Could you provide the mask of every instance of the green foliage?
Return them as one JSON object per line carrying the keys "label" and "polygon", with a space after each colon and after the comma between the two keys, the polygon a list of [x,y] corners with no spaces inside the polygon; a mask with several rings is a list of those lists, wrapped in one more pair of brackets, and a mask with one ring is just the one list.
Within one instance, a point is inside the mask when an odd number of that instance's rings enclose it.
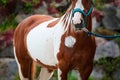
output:
{"label": "green foliage", "polygon": [[57,71],[55,71],[51,79],[49,80],[58,80],[58,78]]}
{"label": "green foliage", "polygon": [[103,66],[104,69],[106,73],[106,76],[105,74],[103,80],[111,80],[109,79],[113,76],[110,76],[115,72],[113,71],[117,71],[115,70],[120,67],[120,57],[113,58],[107,57],[106,58],[102,58],[98,60],[100,61],[95,61],[94,63],[95,65],[99,65]]}
{"label": "green foliage", "polygon": [[19,78],[19,74],[17,73],[15,77],[15,80],[21,80]]}
{"label": "green foliage", "polygon": [[88,80],[94,80],[94,78],[90,76]]}
{"label": "green foliage", "polygon": [[36,79],[38,77],[41,69],[39,65],[37,63],[36,68]]}
{"label": "green foliage", "polygon": [[[68,79],[66,80],[78,80],[77,77],[77,73],[75,71],[71,71],[71,73],[70,71],[67,77]],[[51,79],[49,80],[58,80],[57,70],[56,70],[53,75]],[[36,78],[39,76],[39,73],[41,69],[39,65],[36,65],[36,72],[37,70],[36,74]],[[20,80],[19,77],[19,76],[20,75],[16,74],[15,80]],[[102,80],[110,80],[106,75]],[[88,80],[94,80],[94,78],[90,76]],[[35,79],[35,80],[36,80],[37,79]]]}
{"label": "green foliage", "polygon": [[34,9],[33,7],[33,3],[31,2],[26,2],[23,8],[23,12],[24,11],[27,13],[32,13]]}
{"label": "green foliage", "polygon": [[68,75],[68,80],[78,80],[77,77],[77,73],[75,71],[71,71]]}
{"label": "green foliage", "polygon": [[7,5],[9,0],[0,0],[0,5],[4,7]]}
{"label": "green foliage", "polygon": [[33,4],[34,3],[36,4],[40,2],[40,0],[33,0]]}
{"label": "green foliage", "polygon": [[111,79],[108,75],[104,75],[102,80],[111,80]]}
{"label": "green foliage", "polygon": [[6,18],[4,22],[3,21],[1,25],[0,23],[0,32],[3,32],[10,29],[14,29],[17,25],[17,24],[14,19],[15,18],[9,18],[11,19]]}
{"label": "green foliage", "polygon": [[103,10],[103,6],[102,5],[108,0],[94,0],[94,4],[97,9],[99,10]]}
{"label": "green foliage", "polygon": [[[67,75],[68,80],[79,80],[77,79],[77,75],[76,71],[71,71],[70,73],[69,71],[68,77]],[[57,70],[56,70],[53,75],[51,79],[49,80],[58,80]],[[40,66],[38,65],[35,67],[37,68],[36,77],[37,78],[39,74],[40,70]],[[91,76],[89,79],[90,80],[94,80]],[[17,79],[16,78],[16,80],[17,80]]]}
{"label": "green foliage", "polygon": [[115,41],[119,46],[120,48],[120,38],[116,38]]}

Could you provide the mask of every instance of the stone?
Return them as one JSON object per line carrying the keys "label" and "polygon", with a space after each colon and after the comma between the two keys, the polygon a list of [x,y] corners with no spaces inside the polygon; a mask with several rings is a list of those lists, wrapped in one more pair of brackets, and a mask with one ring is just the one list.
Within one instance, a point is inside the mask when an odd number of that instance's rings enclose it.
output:
{"label": "stone", "polygon": [[96,17],[93,17],[92,20],[92,30],[93,32],[96,31],[99,26],[100,26],[101,22],[98,22],[96,19]]}
{"label": "stone", "polygon": [[104,71],[102,66],[94,66],[93,70],[90,76],[95,80],[102,80],[103,76],[104,78],[105,71]]}
{"label": "stone", "polygon": [[33,14],[26,14],[20,13],[15,17],[15,21],[18,23],[19,23],[26,18],[32,15]]}
{"label": "stone", "polygon": [[0,58],[0,80],[15,80],[17,73],[18,75],[18,70],[17,65],[15,59],[5,58]]}
{"label": "stone", "polygon": [[116,13],[120,11],[118,10],[117,12],[117,8],[111,4],[108,4],[104,6],[104,10],[103,10],[105,14],[103,19],[102,22],[105,28],[113,30],[120,30],[120,19],[118,16],[117,18],[117,14],[119,16],[120,13]]}
{"label": "stone", "polygon": [[116,16],[120,19],[120,4],[117,8],[117,12]]}
{"label": "stone", "polygon": [[96,40],[97,46],[95,55],[94,60],[98,60],[103,57],[110,57],[114,58],[120,56],[120,49],[118,44],[113,40],[108,41],[102,38],[96,38]]}
{"label": "stone", "polygon": [[13,48],[12,44],[11,46],[7,46],[7,47],[0,51],[0,58],[5,58],[9,57],[10,58],[14,58]]}
{"label": "stone", "polygon": [[120,69],[119,68],[114,72],[113,76],[114,80],[120,80]]}
{"label": "stone", "polygon": [[42,14],[47,15],[48,14],[47,7],[43,6],[38,7],[40,8],[34,10],[34,13],[37,14]]}

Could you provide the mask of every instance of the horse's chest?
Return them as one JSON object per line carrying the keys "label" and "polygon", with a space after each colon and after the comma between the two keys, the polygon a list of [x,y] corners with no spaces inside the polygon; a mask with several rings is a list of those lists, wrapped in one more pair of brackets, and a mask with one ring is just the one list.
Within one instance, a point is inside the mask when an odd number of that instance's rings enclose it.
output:
{"label": "horse's chest", "polygon": [[56,56],[59,50],[60,44],[60,40],[62,39],[60,39],[62,35],[62,31],[58,36],[55,32],[56,32],[56,28],[55,27],[49,28],[47,26],[51,21],[55,21],[53,20],[46,22],[41,24],[34,28],[28,33],[27,38],[27,47],[30,55],[34,60],[38,60],[44,64],[52,66],[55,66],[56,65],[58,61]]}

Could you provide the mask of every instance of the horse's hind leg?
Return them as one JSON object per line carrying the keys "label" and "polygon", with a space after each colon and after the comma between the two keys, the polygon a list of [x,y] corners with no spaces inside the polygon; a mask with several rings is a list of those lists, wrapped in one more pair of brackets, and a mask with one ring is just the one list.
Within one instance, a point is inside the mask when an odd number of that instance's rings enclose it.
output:
{"label": "horse's hind leg", "polygon": [[50,71],[46,68],[41,68],[40,74],[38,78],[38,80],[49,80],[52,76],[54,72],[55,71]]}
{"label": "horse's hind leg", "polygon": [[19,65],[18,69],[19,67],[19,75],[21,80],[33,80],[34,78],[35,67],[34,69],[35,65],[35,64],[32,60],[32,62],[28,61],[27,63],[23,62],[24,63],[19,63],[18,67]]}
{"label": "horse's hind leg", "polygon": [[16,52],[15,54],[15,58],[18,65],[19,74],[20,80],[33,80],[35,74],[35,70],[36,66],[34,65],[36,65],[34,61],[29,57],[21,56],[16,56]]}
{"label": "horse's hind leg", "polygon": [[35,72],[34,68],[35,70],[34,66],[35,68],[35,64],[32,60],[31,62],[29,61],[26,63],[24,63],[24,62],[20,64],[19,73],[19,74],[22,79],[20,80],[33,80],[34,78],[34,70]]}

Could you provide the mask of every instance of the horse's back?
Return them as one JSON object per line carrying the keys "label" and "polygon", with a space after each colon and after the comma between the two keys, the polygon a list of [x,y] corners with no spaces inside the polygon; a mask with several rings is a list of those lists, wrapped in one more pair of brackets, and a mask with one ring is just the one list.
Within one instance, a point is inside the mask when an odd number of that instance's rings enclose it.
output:
{"label": "horse's back", "polygon": [[30,30],[36,26],[41,23],[49,20],[53,18],[54,17],[43,15],[35,15],[31,16],[23,20],[17,27],[15,31],[15,34],[21,31],[22,32],[24,31],[22,30],[28,29],[26,30],[30,29]]}

